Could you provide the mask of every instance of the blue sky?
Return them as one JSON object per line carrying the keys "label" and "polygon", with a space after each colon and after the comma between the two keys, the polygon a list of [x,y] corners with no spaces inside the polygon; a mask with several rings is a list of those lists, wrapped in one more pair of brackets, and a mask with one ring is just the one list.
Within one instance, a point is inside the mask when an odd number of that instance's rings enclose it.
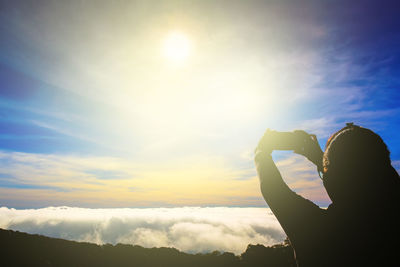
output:
{"label": "blue sky", "polygon": [[[304,129],[317,135],[323,147],[328,136],[350,121],[371,129],[380,134],[389,146],[394,166],[400,169],[399,134],[400,20],[395,1],[297,1],[293,3],[277,1],[134,1],[130,2],[84,1],[62,2],[40,1],[0,1],[0,177],[0,205],[11,207],[43,207],[51,205],[68,205],[95,207],[217,206],[264,206],[258,187],[251,153],[266,128],[281,130]],[[299,157],[284,153],[277,156],[282,173],[293,189],[323,206],[329,202],[313,167]],[[182,66],[176,66],[162,56],[164,40],[172,30],[184,33],[192,46],[191,53]]]}

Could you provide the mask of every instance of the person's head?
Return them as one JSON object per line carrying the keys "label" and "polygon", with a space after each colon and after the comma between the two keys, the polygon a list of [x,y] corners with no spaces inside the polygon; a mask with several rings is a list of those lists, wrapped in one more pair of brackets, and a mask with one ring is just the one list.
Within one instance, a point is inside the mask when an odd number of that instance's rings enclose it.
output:
{"label": "person's head", "polygon": [[379,194],[379,188],[386,184],[385,179],[392,179],[388,175],[393,168],[391,166],[390,153],[386,145],[379,135],[368,129],[348,123],[349,124],[331,136],[326,145],[323,160],[324,185],[328,194],[333,202],[337,202],[362,201],[366,198],[370,199]]}

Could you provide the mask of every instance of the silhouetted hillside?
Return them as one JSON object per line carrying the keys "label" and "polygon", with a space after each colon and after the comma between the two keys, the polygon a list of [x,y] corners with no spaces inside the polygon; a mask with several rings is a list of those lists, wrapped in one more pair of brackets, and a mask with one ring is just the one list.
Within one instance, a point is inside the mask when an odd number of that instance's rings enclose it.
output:
{"label": "silhouetted hillside", "polygon": [[228,266],[233,267],[238,266],[242,267],[247,266],[257,267],[258,266],[295,266],[292,247],[284,245],[276,245],[272,247],[265,247],[261,245],[249,245],[246,251],[240,256],[236,256],[232,253],[222,253],[217,251],[206,254],[189,254],[181,252],[173,248],[145,248],[137,246],[118,244],[114,246],[109,244],[103,245],[98,245],[89,243],[70,241],[42,236],[0,229],[0,238],[1,266],[85,266],[110,266],[114,267],[131,266],[149,267],[164,266],[178,267],[183,266],[200,267]]}

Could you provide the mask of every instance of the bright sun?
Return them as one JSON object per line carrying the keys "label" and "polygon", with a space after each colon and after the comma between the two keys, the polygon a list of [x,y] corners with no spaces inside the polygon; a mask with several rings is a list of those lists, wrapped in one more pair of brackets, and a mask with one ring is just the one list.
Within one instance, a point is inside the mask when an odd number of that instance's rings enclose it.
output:
{"label": "bright sun", "polygon": [[185,61],[189,55],[191,51],[191,44],[187,36],[180,32],[175,31],[177,32],[171,32],[167,37],[164,42],[163,51],[165,57],[170,61],[176,63],[181,63]]}

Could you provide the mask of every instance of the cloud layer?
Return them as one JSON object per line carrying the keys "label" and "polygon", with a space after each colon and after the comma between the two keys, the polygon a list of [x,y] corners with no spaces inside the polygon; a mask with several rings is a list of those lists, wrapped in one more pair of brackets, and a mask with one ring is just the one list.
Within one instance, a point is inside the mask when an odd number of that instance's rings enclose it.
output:
{"label": "cloud layer", "polygon": [[0,228],[10,229],[71,240],[91,242],[99,244],[109,243],[114,244],[118,243],[135,244],[147,247],[174,247],[182,251],[193,253],[215,251],[213,250],[228,251],[239,254],[245,250],[248,244],[257,244],[272,245],[284,240],[285,235],[277,220],[268,208],[232,208],[222,207],[206,208],[194,207],[172,208],[120,209],[90,209],[67,207],[51,207],[39,209],[15,210],[3,206],[0,210]]}

